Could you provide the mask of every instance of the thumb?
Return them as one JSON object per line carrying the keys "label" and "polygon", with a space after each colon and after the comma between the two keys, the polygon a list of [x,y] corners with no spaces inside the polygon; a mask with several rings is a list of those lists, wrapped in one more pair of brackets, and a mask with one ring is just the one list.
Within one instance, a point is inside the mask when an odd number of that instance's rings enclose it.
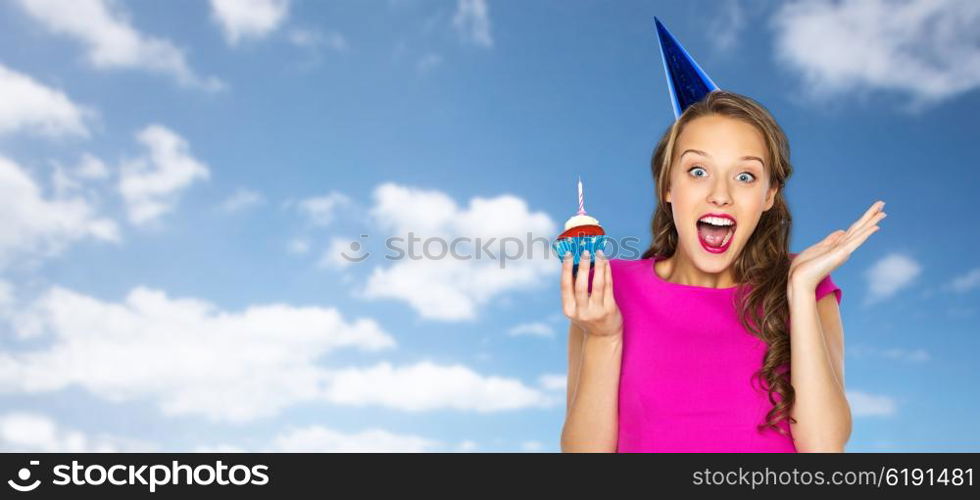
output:
{"label": "thumb", "polygon": [[838,241],[842,236],[846,234],[846,231],[842,230],[837,230],[829,235],[825,240],[828,243],[834,243]]}

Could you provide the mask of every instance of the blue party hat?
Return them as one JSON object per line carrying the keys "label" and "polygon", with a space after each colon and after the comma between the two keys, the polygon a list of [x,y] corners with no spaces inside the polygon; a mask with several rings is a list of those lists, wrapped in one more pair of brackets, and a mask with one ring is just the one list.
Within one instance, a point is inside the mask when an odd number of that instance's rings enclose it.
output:
{"label": "blue party hat", "polygon": [[675,116],[675,119],[679,117],[687,107],[705,97],[709,92],[719,89],[670,32],[664,26],[655,16],[655,22],[659,39],[661,52]]}

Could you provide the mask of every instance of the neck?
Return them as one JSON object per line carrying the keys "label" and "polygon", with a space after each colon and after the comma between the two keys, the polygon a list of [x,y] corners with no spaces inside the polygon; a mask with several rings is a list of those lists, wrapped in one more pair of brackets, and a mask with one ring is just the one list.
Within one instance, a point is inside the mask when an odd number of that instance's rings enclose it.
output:
{"label": "neck", "polygon": [[666,281],[682,285],[712,288],[730,288],[736,286],[730,266],[718,273],[707,273],[697,268],[690,257],[689,258],[679,247],[672,257],[658,262],[655,267],[658,274]]}

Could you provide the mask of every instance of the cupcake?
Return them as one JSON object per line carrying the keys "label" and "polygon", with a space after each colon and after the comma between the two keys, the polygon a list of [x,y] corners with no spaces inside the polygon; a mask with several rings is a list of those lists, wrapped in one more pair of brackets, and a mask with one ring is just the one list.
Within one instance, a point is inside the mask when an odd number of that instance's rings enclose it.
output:
{"label": "cupcake", "polygon": [[584,201],[582,183],[580,178],[578,183],[579,201],[579,211],[565,222],[564,229],[553,244],[559,258],[563,258],[566,252],[572,252],[574,267],[576,272],[583,251],[588,250],[590,255],[590,260],[594,262],[595,252],[604,248],[606,235],[596,218],[588,215],[584,209]]}

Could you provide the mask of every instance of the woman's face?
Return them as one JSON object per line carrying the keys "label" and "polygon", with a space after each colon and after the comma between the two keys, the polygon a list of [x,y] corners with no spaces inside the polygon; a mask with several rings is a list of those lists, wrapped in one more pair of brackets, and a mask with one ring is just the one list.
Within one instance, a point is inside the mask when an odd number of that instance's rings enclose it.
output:
{"label": "woman's face", "polygon": [[[707,273],[719,273],[725,270],[739,253],[754,230],[763,212],[772,207],[777,188],[769,186],[766,143],[763,134],[753,126],[743,121],[719,115],[710,115],[694,119],[686,125],[676,140],[670,175],[670,188],[665,199],[672,204],[673,219],[677,228],[681,250],[692,259],[695,266]],[[714,228],[697,223],[708,214],[732,217],[734,224],[728,227]]]}

